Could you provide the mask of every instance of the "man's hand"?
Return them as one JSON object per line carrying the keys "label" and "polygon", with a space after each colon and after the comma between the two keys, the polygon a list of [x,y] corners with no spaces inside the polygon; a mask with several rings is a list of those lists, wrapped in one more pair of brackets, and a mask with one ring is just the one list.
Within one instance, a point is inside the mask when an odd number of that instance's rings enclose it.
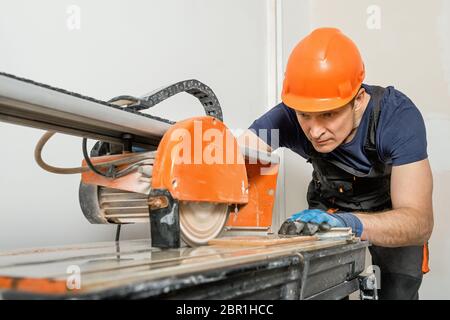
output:
{"label": "man's hand", "polygon": [[330,214],[318,209],[314,209],[310,210],[304,210],[291,216],[282,225],[278,233],[284,235],[314,235],[318,230],[327,231],[331,228],[336,227],[350,227],[357,236],[361,236],[362,230],[363,228],[360,220],[354,215],[350,213],[342,213]]}

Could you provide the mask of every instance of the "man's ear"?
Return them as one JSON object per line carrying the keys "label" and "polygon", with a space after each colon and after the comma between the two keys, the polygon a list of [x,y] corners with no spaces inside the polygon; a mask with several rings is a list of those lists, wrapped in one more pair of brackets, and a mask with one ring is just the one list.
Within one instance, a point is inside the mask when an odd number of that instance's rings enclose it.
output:
{"label": "man's ear", "polygon": [[355,111],[358,111],[363,105],[365,94],[366,91],[365,90],[363,87],[361,87],[358,92],[356,96],[355,97],[353,105]]}

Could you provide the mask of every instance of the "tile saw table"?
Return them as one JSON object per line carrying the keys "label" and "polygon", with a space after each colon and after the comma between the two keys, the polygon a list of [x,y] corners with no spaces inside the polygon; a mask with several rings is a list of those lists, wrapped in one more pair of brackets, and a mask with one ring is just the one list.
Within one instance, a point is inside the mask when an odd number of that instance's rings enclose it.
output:
{"label": "tile saw table", "polygon": [[[222,121],[222,110],[216,96],[210,88],[197,80],[182,81],[141,97],[124,95],[103,101],[0,72],[0,121],[47,130],[36,146],[35,159],[42,168],[55,174],[80,174],[79,198],[81,210],[90,223],[118,225],[116,241],[59,247],[39,248],[0,252],[0,296],[4,299],[30,298],[35,299],[106,299],[111,298],[198,299],[341,299],[356,291],[362,284],[364,290],[371,288],[369,278],[360,276],[364,268],[367,243],[353,236],[349,230],[332,230],[312,236],[282,237],[273,234],[271,228],[279,161],[276,155],[242,148]],[[83,158],[79,168],[58,168],[46,163],[41,156],[44,145],[56,132],[82,137]],[[153,116],[145,111],[179,92],[190,93],[202,103],[206,114],[177,122]],[[130,223],[149,223],[151,240],[119,241],[120,225]],[[92,150],[87,151],[87,139],[98,140]]]}

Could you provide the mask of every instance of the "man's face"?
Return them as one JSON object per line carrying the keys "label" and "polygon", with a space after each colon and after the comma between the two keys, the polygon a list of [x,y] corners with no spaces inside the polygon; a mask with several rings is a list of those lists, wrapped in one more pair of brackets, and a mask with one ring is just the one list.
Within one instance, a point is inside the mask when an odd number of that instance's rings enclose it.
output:
{"label": "man's face", "polygon": [[297,118],[303,131],[316,150],[321,153],[329,153],[343,143],[353,130],[355,121],[354,110],[351,102],[343,107],[329,111],[312,113],[306,112],[296,111]]}

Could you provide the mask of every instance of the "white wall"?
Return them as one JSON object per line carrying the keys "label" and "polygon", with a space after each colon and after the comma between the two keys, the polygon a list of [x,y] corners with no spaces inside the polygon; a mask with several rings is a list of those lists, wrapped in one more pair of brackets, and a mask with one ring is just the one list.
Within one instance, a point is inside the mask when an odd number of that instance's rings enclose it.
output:
{"label": "white wall", "polygon": [[[0,0],[0,70],[101,99],[107,99],[120,94],[141,95],[167,84],[184,79],[195,78],[207,84],[215,91],[223,108],[225,122],[232,128],[246,128],[258,114],[262,114],[267,107],[267,90],[266,31],[267,7],[265,2],[258,0],[223,0],[81,1],[70,0],[14,1]],[[0,123],[1,154],[0,165],[3,169],[0,174],[0,249],[4,249],[108,240],[114,239],[115,227],[89,224],[82,214],[78,204],[78,189],[79,177],[54,175],[41,170],[33,161],[34,146],[44,131]],[[44,157],[48,162],[63,166],[77,166],[81,159],[81,138],[57,135],[44,150]],[[204,114],[200,102],[186,94],[174,97],[154,108],[153,113],[174,120]],[[67,26],[69,15],[65,10],[74,3],[81,9],[80,30],[70,30]],[[148,237],[148,225],[124,226],[122,239]]]}
{"label": "white wall", "polygon": [[[284,192],[285,210],[284,214],[286,218],[292,214],[308,207],[306,199],[306,193],[309,181],[311,180],[312,167],[301,157],[297,154],[285,148],[284,153]],[[288,0],[278,0],[281,2],[282,14],[282,37],[283,35],[282,55],[283,75],[291,51],[295,46],[299,40],[306,36],[310,31],[310,6],[308,1]]]}

